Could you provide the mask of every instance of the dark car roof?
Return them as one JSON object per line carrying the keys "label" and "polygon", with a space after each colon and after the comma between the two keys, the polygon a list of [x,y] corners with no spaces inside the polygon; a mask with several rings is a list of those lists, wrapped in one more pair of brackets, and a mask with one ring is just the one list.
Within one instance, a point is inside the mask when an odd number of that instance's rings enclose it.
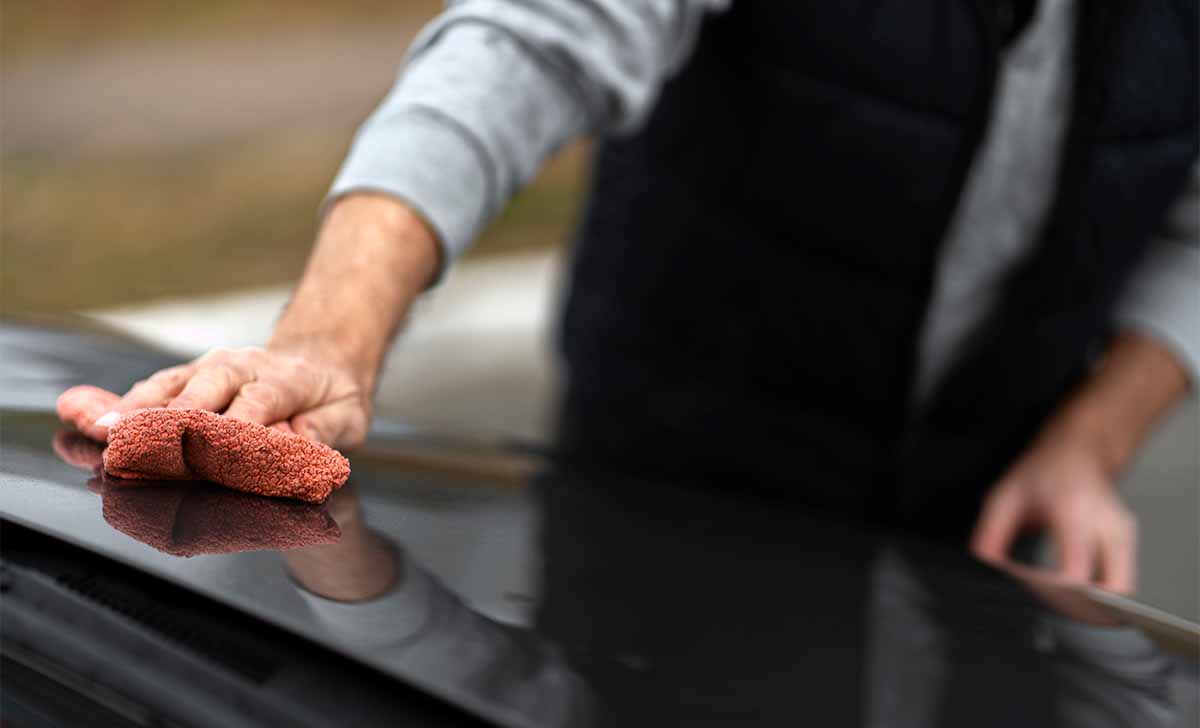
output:
{"label": "dark car roof", "polygon": [[101,383],[117,390],[171,358],[105,335],[8,326],[0,332],[3,437],[0,470],[0,513],[11,520],[187,588],[338,652],[490,720],[509,725],[653,724],[982,725],[1159,725],[1174,716],[1167,689],[1171,663],[1144,634],[1052,584],[1025,583],[971,560],[964,554],[786,502],[708,486],[582,473],[524,457],[414,436],[399,426],[376,434],[369,447],[352,456],[351,484],[324,506],[261,499],[203,484],[151,484],[131,489],[86,469],[91,445],[62,429],[49,410],[53,395],[74,383]]}

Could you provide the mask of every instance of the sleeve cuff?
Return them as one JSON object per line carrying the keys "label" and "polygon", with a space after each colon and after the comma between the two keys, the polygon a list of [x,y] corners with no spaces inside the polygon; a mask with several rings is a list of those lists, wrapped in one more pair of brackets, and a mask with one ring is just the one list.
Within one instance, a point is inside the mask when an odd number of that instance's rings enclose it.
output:
{"label": "sleeve cuff", "polygon": [[337,198],[353,192],[367,191],[388,194],[408,204],[432,226],[442,247],[442,265],[444,270],[466,250],[490,217],[490,201],[494,196],[490,189],[486,158],[471,136],[451,119],[443,117],[435,110],[411,106],[405,110],[371,118],[361,129],[326,198],[325,205]]}
{"label": "sleeve cuff", "polygon": [[1163,240],[1158,241],[1131,281],[1116,311],[1115,322],[1118,327],[1140,331],[1157,339],[1173,352],[1188,371],[1194,388],[1200,387],[1200,249],[1185,242]]}
{"label": "sleeve cuff", "polygon": [[313,593],[297,585],[297,590],[317,620],[330,636],[336,639],[339,643],[373,651],[405,644],[421,639],[431,628],[434,621],[436,589],[429,576],[411,562],[406,560],[403,580],[385,593],[367,601],[350,603],[331,600]]}

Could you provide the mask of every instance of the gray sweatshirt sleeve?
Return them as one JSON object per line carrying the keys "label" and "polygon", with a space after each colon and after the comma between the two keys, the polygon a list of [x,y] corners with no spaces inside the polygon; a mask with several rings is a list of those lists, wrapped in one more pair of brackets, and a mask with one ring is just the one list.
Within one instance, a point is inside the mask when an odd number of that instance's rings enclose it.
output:
{"label": "gray sweatshirt sleeve", "polygon": [[1157,338],[1173,351],[1189,371],[1194,388],[1200,387],[1200,165],[1193,169],[1188,186],[1171,209],[1159,234],[1153,241],[1151,249],[1134,275],[1117,309],[1116,322],[1119,327],[1141,331]]}
{"label": "gray sweatshirt sleeve", "polygon": [[406,201],[432,225],[440,238],[446,263],[458,257],[514,193],[534,176],[545,159],[564,143],[583,133],[635,127],[647,112],[666,78],[687,59],[705,12],[724,9],[727,0],[462,0],[453,3],[418,36],[392,90],[360,129],[331,190],[329,199],[357,190],[381,191]]}

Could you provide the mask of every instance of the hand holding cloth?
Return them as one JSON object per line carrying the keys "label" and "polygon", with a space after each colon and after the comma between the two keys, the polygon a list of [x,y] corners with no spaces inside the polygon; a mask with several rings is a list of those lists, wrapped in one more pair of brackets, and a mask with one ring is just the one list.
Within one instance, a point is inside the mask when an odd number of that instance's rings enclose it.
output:
{"label": "hand holding cloth", "polygon": [[[103,454],[103,469],[108,475],[127,480],[206,480],[246,493],[295,499],[318,504],[346,482],[350,472],[349,463],[341,454],[325,445],[291,433],[197,409],[149,408],[127,412],[108,431],[108,445]],[[117,395],[95,387],[81,386],[67,390],[58,398],[57,409],[60,418],[86,432],[93,412],[104,411],[119,399]]]}

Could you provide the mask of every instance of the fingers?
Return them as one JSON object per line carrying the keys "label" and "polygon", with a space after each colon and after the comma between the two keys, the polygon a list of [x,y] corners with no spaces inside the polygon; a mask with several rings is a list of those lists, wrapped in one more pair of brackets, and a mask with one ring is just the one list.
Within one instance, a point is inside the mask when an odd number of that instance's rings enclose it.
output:
{"label": "fingers", "polygon": [[369,424],[368,410],[355,390],[331,400],[328,395],[336,388],[327,372],[286,357],[275,357],[266,368],[267,375],[242,384],[224,412],[226,416],[270,426],[338,447],[354,447],[365,439]]}
{"label": "fingers", "polygon": [[227,416],[266,425],[288,421],[294,415],[316,406],[325,400],[330,388],[328,376],[294,358],[286,357],[274,357],[268,366],[263,367],[265,375],[242,386],[225,412]]}
{"label": "fingers", "polygon": [[343,400],[319,407],[291,418],[291,426],[296,433],[313,440],[341,449],[351,449],[362,444],[366,437],[369,427],[369,417],[364,408],[355,400]]}
{"label": "fingers", "polygon": [[167,403],[167,407],[202,409],[215,412],[223,411],[236,396],[241,387],[253,381],[254,374],[250,367],[228,361],[218,361],[211,364],[199,363],[196,371],[177,395]]}
{"label": "fingers", "polygon": [[287,421],[290,416],[312,404],[310,400],[314,393],[305,390],[299,382],[280,379],[273,380],[258,380],[242,385],[224,414],[230,417],[265,425]]}
{"label": "fingers", "polygon": [[1024,513],[1024,502],[1018,490],[1000,486],[987,499],[971,539],[971,551],[977,557],[986,561],[998,562],[1007,560],[1009,550],[1022,524]]}
{"label": "fingers", "polygon": [[103,442],[107,435],[107,428],[95,426],[96,420],[112,409],[120,399],[117,395],[96,387],[84,385],[71,388],[58,397],[56,408],[60,419],[73,425],[87,437]]}
{"label": "fingers", "polygon": [[1047,529],[1055,550],[1057,575],[1062,581],[1077,584],[1095,583],[1103,588],[1120,592],[1132,592],[1136,582],[1136,522],[1123,503],[1108,473],[1086,452],[1068,450],[1044,452],[1027,457],[1013,468],[1013,472],[992,488],[985,502],[971,540],[971,551],[983,560],[1004,564],[1014,541],[1023,528]]}
{"label": "fingers", "polygon": [[1125,513],[1109,519],[1098,519],[1090,523],[1064,524],[1054,530],[1054,539],[1058,553],[1059,571],[1066,580],[1077,583],[1094,583],[1104,589],[1119,593],[1132,594],[1136,587],[1136,527]]}
{"label": "fingers", "polygon": [[1069,581],[1081,583],[1090,583],[1095,572],[1094,541],[1086,525],[1078,520],[1069,520],[1058,523],[1053,529],[1053,537],[1057,550],[1059,573]]}
{"label": "fingers", "polygon": [[123,398],[91,387],[76,387],[61,396],[58,407],[60,416],[94,439],[107,440],[108,430],[126,411],[151,407],[191,408],[223,413],[227,416],[296,433],[324,443],[351,447],[364,441],[369,423],[368,406],[355,379],[337,367],[316,366],[301,357],[283,355],[252,348],[237,350],[216,350],[190,364],[167,368],[136,384]]}
{"label": "fingers", "polygon": [[122,397],[118,398],[114,395],[106,401],[105,406],[96,410],[87,426],[79,428],[90,437],[103,441],[107,439],[108,428],[116,422],[121,413],[141,408],[164,406],[167,401],[181,390],[194,370],[194,365],[188,364],[168,368],[160,371],[145,380],[138,382]]}
{"label": "fingers", "polygon": [[1101,537],[1098,548],[1099,572],[1099,586],[1107,590],[1124,594],[1132,594],[1136,589],[1136,557],[1137,553],[1136,522],[1128,514],[1123,514]]}
{"label": "fingers", "polygon": [[1121,503],[1110,484],[1100,484],[1087,500],[1069,499],[1051,517],[1052,535],[1057,552],[1059,572],[1064,579],[1077,583],[1094,583],[1105,589],[1122,593],[1132,593],[1136,584],[1136,520]]}
{"label": "fingers", "polygon": [[102,456],[103,450],[101,445],[76,432],[60,431],[55,435],[52,445],[55,452],[62,460],[73,466],[86,471],[92,471],[98,466],[102,464]]}
{"label": "fingers", "polygon": [[161,370],[148,378],[134,385],[117,403],[112,409],[121,413],[135,409],[163,406],[180,393],[195,371],[196,364],[185,364]]}

